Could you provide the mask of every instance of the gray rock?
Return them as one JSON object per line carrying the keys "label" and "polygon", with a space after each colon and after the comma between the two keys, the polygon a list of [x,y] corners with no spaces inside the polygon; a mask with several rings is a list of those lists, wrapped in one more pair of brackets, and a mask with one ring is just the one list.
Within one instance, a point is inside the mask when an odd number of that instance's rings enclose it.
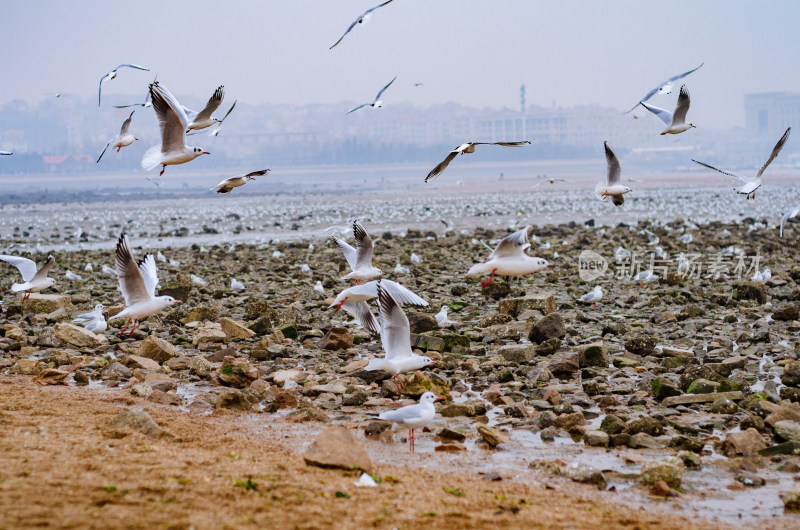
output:
{"label": "gray rock", "polygon": [[142,433],[152,438],[171,438],[175,436],[160,427],[147,412],[141,411],[125,411],[120,413],[109,422],[108,426],[119,434],[124,435],[124,429],[128,428]]}
{"label": "gray rock", "polygon": [[516,344],[503,346],[497,351],[501,356],[508,361],[519,364],[528,362],[535,357],[535,345],[531,344]]}
{"label": "gray rock", "polygon": [[640,473],[640,480],[643,484],[652,485],[659,481],[663,481],[672,488],[676,488],[680,487],[684,470],[684,466],[682,460],[677,458],[673,458],[663,461],[649,462],[643,463]]}
{"label": "gray rock", "polygon": [[601,341],[578,348],[578,363],[581,368],[590,367],[597,367],[604,368],[608,367],[609,362],[606,348]]}
{"label": "gray rock", "polygon": [[586,464],[578,463],[574,463],[563,467],[559,469],[559,474],[575,482],[591,484],[602,490],[606,489],[607,482],[602,472],[595,468]]}
{"label": "gray rock", "polygon": [[555,312],[547,315],[536,322],[533,326],[529,335],[529,340],[538,344],[553,338],[563,338],[566,334],[566,328],[563,319],[560,314]]}
{"label": "gray rock", "polygon": [[310,446],[303,456],[306,464],[326,468],[338,468],[348,470],[356,468],[368,472],[372,470],[372,463],[361,441],[355,436],[351,430],[341,426],[329,426],[324,428]]}
{"label": "gray rock", "polygon": [[100,374],[101,379],[119,381],[130,379],[133,375],[131,370],[119,362],[114,362],[102,370]]}
{"label": "gray rock", "polygon": [[775,433],[779,438],[788,441],[800,442],[800,422],[789,420],[783,420],[775,423],[774,427]]}
{"label": "gray rock", "polygon": [[609,435],[602,431],[596,430],[591,431],[587,431],[584,435],[584,443],[588,446],[604,447],[608,447],[609,443]]}

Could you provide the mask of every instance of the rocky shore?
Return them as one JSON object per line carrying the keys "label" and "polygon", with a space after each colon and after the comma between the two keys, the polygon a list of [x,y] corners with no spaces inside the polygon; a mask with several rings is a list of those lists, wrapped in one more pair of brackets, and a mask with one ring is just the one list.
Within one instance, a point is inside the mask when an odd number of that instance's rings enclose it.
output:
{"label": "rocky shore", "polygon": [[[470,455],[513,453],[539,481],[578,481],[603,490],[626,490],[626,503],[664,497],[691,507],[710,497],[726,499],[758,498],[765,508],[745,516],[754,525],[777,516],[797,525],[800,503],[800,393],[800,245],[791,237],[781,240],[774,230],[749,231],[752,219],[741,224],[712,223],[698,227],[679,221],[645,227],[659,239],[660,256],[641,226],[594,227],[575,223],[538,228],[530,254],[546,258],[557,267],[522,279],[499,279],[482,289],[481,278],[464,276],[470,265],[488,252],[483,246],[509,233],[478,228],[469,236],[410,230],[402,238],[367,225],[375,241],[375,265],[431,303],[427,309],[408,309],[413,346],[440,362],[433,369],[402,376],[404,387],[399,390],[388,373],[363,371],[369,357],[383,354],[378,339],[326,306],[345,285],[346,262],[336,246],[320,240],[257,246],[196,246],[164,251],[169,261],[159,262],[160,292],[183,301],[179,308],[148,319],[130,336],[118,334],[123,321],[115,321],[104,335],[95,335],[69,323],[73,315],[103,302],[109,318],[122,308],[116,277],[99,271],[114,262],[111,251],[78,251],[56,255],[57,288],[21,302],[6,295],[0,318],[0,374],[29,377],[42,385],[79,386],[87,393],[115,387],[129,393],[135,405],[161,404],[194,415],[219,414],[224,408],[284,425],[284,432],[314,426],[315,443],[300,442],[311,464],[369,469],[375,443],[405,453],[404,434],[366,415],[409,403],[428,389],[446,398],[430,431],[417,436],[431,442],[422,452]],[[170,425],[149,424],[146,418],[115,418],[120,436],[144,429],[157,437],[170,435]],[[580,445],[581,455],[540,457],[532,447],[566,448]],[[598,274],[582,268],[581,253],[588,249],[603,259]],[[576,299],[601,284],[605,297],[593,306]],[[441,329],[433,315],[447,304],[452,325]],[[679,274],[677,254],[694,256],[694,268]],[[630,472],[594,464],[613,454]],[[656,268],[654,281],[633,281],[635,271]],[[736,520],[736,511],[725,508],[711,514],[724,522]],[[750,281],[765,266],[772,270],[767,281]],[[66,269],[81,273],[81,281],[63,280]],[[336,440],[324,424],[348,430]],[[246,291],[230,290],[231,277],[244,283]],[[312,289],[318,280],[327,291],[322,297]],[[399,263],[408,273],[391,273]],[[319,446],[332,448],[320,457]]]}

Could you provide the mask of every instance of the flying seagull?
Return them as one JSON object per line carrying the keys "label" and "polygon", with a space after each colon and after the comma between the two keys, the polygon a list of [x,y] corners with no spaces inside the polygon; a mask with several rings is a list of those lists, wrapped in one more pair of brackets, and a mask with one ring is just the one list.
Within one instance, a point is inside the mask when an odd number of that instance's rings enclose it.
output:
{"label": "flying seagull", "polygon": [[532,228],[531,224],[502,239],[491,253],[487,262],[474,264],[468,271],[467,275],[491,273],[489,280],[482,282],[482,288],[493,282],[495,274],[503,276],[522,276],[553,267],[546,259],[528,256],[526,250],[531,246],[528,240],[528,233]]}
{"label": "flying seagull", "polygon": [[356,19],[348,28],[338,41],[332,45],[329,49],[332,49],[339,44],[348,33],[358,24],[364,24],[368,22],[371,17],[373,11],[390,3],[393,0],[387,0],[379,5],[367,10]]}
{"label": "flying seagull", "polygon": [[226,194],[231,192],[233,188],[242,186],[250,180],[255,180],[254,176],[262,176],[268,174],[271,169],[263,169],[265,170],[255,171],[242,176],[231,177],[224,180],[211,189],[216,191],[217,193]]}
{"label": "flying seagull", "polygon": [[43,290],[52,286],[57,283],[55,279],[49,278],[48,274],[55,262],[54,256],[48,256],[47,260],[43,266],[37,270],[36,263],[29,259],[16,256],[4,255],[0,255],[0,260],[10,264],[17,268],[21,274],[24,284],[15,283],[11,285],[11,291],[15,293],[24,292],[23,301],[29,297],[31,292],[35,292]]}
{"label": "flying seagull", "polygon": [[7,151],[0,151],[0,155],[4,156],[8,156],[13,154],[13,152]]}
{"label": "flying seagull", "polygon": [[364,107],[369,106],[375,108],[379,108],[383,106],[383,103],[381,99],[382,94],[386,91],[391,84],[397,79],[396,75],[390,82],[381,89],[377,95],[372,103],[366,103],[358,106],[354,108],[345,114],[349,114]]}
{"label": "flying seagull", "polygon": [[[378,296],[377,284],[378,280],[376,280],[348,288],[339,293],[329,306],[330,309],[336,306],[336,312],[342,309],[354,316],[362,327],[375,334],[380,334],[380,327],[372,314],[367,301]],[[405,287],[395,282],[386,279],[380,280],[383,289],[391,294],[400,305],[412,305],[422,307],[428,306],[428,302],[421,298]]]}
{"label": "flying seagull", "polygon": [[519,147],[530,144],[530,141],[517,141],[513,142],[469,142],[462,144],[449,153],[447,157],[432,170],[425,179],[425,183],[439,176],[448,166],[456,156],[475,152],[475,146],[480,145],[497,145],[511,147]]}
{"label": "flying seagull", "polygon": [[185,107],[182,107],[189,121],[186,132],[190,132],[190,130],[198,130],[206,128],[216,123],[221,123],[222,120],[212,117],[213,112],[217,110],[221,104],[224,98],[224,86],[219,86],[213,94],[202,111],[197,112]]}
{"label": "flying seagull", "polygon": [[353,279],[360,283],[361,282],[368,281],[382,277],[382,271],[372,265],[373,251],[373,244],[372,240],[367,232],[358,220],[353,221],[353,231],[356,245],[355,249],[345,241],[334,235],[330,237],[341,249],[352,271],[343,277],[344,280]]}
{"label": "flying seagull", "polygon": [[380,320],[380,331],[381,343],[385,353],[385,358],[372,358],[364,369],[368,371],[383,370],[394,374],[393,378],[398,386],[403,386],[397,379],[398,375],[403,372],[419,370],[436,362],[429,357],[417,355],[412,350],[410,340],[410,325],[408,319],[399,304],[387,290],[383,289],[380,280],[377,285]]}
{"label": "flying seagull", "polygon": [[101,101],[101,97],[102,83],[106,80],[112,80],[117,77],[118,69],[125,67],[127,67],[145,71],[149,71],[149,68],[133,64],[121,64],[115,68],[111,71],[102,77],[99,84],[98,93],[98,106],[100,106]]}
{"label": "flying seagull", "polygon": [[594,191],[598,198],[604,201],[610,196],[614,205],[621,206],[624,204],[624,194],[631,192],[631,189],[620,184],[621,166],[616,156],[604,141],[604,148],[606,156],[608,174],[606,182],[601,181],[597,183]]}
{"label": "flying seagull", "polygon": [[186,163],[202,155],[211,154],[200,147],[186,147],[185,142],[185,131],[190,123],[183,108],[177,100],[165,87],[161,87],[158,82],[154,82],[150,86],[152,104],[159,121],[162,142],[161,146],[153,146],[146,151],[142,159],[141,164],[144,169],[149,171],[161,164],[162,169],[158,176],[162,176],[167,165],[174,165]]}
{"label": "flying seagull", "polygon": [[537,183],[531,186],[531,188],[536,188],[545,183],[548,183],[553,184],[556,182],[574,182],[574,181],[566,179],[560,178],[546,178],[548,179],[544,179]]}
{"label": "flying seagull", "polygon": [[655,94],[668,94],[672,91],[675,81],[679,80],[687,76],[703,66],[703,63],[697,67],[684,73],[672,77],[661,83],[649,92],[635,105],[631,109],[624,114],[626,114],[634,110],[640,104],[647,101]]}
{"label": "flying seagull", "polygon": [[641,105],[654,114],[667,125],[667,129],[660,133],[661,135],[672,134],[678,134],[696,127],[691,123],[685,123],[685,118],[690,106],[690,99],[689,94],[684,85],[681,86],[674,114],[664,109],[657,107],[648,105],[642,101]]}
{"label": "flying seagull", "polygon": [[746,195],[747,200],[755,197],[755,191],[763,184],[761,176],[770,163],[775,159],[788,139],[791,130],[790,126],[774,147],[770,156],[766,163],[760,169],[755,177],[748,177],[739,175],[728,171],[724,171],[702,162],[692,159],[696,163],[703,166],[739,180],[745,183],[738,188],[733,188],[737,193]]}
{"label": "flying seagull", "polygon": [[130,336],[135,331],[138,321],[156,313],[170,306],[181,303],[170,296],[155,296],[155,290],[158,282],[156,262],[152,254],[146,254],[143,259],[137,263],[133,257],[125,234],[123,233],[119,238],[116,248],[116,271],[119,284],[119,288],[123,295],[126,307],[108,320],[127,318],[125,326],[119,333],[124,332],[132,320],[133,324],[130,330]]}
{"label": "flying seagull", "polygon": [[[218,120],[218,124],[215,128],[211,130],[208,136],[214,136],[214,137],[218,136],[221,131],[221,125],[234,109],[238,101],[236,99],[230,108],[223,117],[222,119]],[[199,133],[199,131],[195,131],[187,134],[187,136],[195,135]]]}
{"label": "flying seagull", "polygon": [[109,146],[116,147],[118,153],[122,147],[128,146],[138,139],[128,132],[134,110],[130,114],[128,118],[123,123],[120,132],[117,136],[108,141],[103,151],[96,161],[98,164]]}

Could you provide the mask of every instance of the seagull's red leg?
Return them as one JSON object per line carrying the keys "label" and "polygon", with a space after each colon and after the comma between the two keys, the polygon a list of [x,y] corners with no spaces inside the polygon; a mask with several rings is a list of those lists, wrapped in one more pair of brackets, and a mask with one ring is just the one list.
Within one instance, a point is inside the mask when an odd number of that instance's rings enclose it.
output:
{"label": "seagull's red leg", "polygon": [[164,165],[162,165],[162,169],[160,173],[159,172],[159,176],[163,176],[163,174],[165,171],[166,166]]}
{"label": "seagull's red leg", "polygon": [[343,304],[347,301],[347,297],[345,297],[341,303],[340,303],[335,311],[336,312],[337,312],[342,308]]}
{"label": "seagull's red leg", "polygon": [[490,279],[481,283],[482,288],[483,287],[487,286],[493,282],[494,276],[497,269],[493,269],[490,276]]}
{"label": "seagull's red leg", "polygon": [[414,445],[415,441],[414,434],[414,428],[410,429],[410,447],[412,454],[414,451]]}
{"label": "seagull's red leg", "polygon": [[133,325],[130,331],[129,336],[129,337],[132,336],[136,328],[138,321],[135,319],[133,319]]}
{"label": "seagull's red leg", "polygon": [[117,151],[119,153],[121,149],[121,146],[118,146]]}
{"label": "seagull's red leg", "polygon": [[129,317],[126,321],[125,326],[121,329],[120,334],[124,333],[127,329],[131,319]]}
{"label": "seagull's red leg", "polygon": [[398,390],[399,391],[403,389],[404,387],[403,383],[398,379],[399,374],[395,374],[392,379],[395,383]]}
{"label": "seagull's red leg", "polygon": [[26,291],[23,296],[23,301],[25,301],[29,298],[30,294],[30,291]]}

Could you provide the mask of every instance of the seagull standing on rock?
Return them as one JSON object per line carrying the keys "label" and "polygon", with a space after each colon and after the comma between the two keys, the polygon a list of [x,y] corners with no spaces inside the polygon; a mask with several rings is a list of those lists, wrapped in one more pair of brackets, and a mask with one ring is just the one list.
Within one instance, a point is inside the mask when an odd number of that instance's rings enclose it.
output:
{"label": "seagull standing on rock", "polygon": [[411,405],[379,414],[377,418],[381,420],[390,421],[409,430],[409,440],[411,452],[414,452],[414,429],[421,429],[428,425],[434,418],[436,413],[434,403],[444,399],[436,396],[433,392],[425,392],[422,395],[418,404]]}
{"label": "seagull standing on rock", "polygon": [[107,328],[107,324],[103,314],[104,307],[103,304],[97,304],[93,311],[79,315],[72,320],[73,323],[83,324],[84,328],[96,334],[102,334]]}
{"label": "seagull standing on rock", "polygon": [[528,240],[528,233],[532,228],[531,224],[503,238],[489,256],[489,261],[473,265],[468,271],[468,275],[491,273],[489,280],[482,282],[482,288],[493,282],[495,274],[503,276],[522,276],[543,270],[555,266],[542,258],[528,256],[525,251],[531,246]]}
{"label": "seagull standing on rock", "polygon": [[152,254],[146,254],[143,259],[137,264],[132,255],[125,232],[119,238],[116,248],[116,270],[119,284],[119,288],[123,295],[126,307],[108,320],[127,318],[126,323],[120,333],[124,333],[132,320],[129,336],[132,336],[138,323],[142,319],[161,311],[180,302],[169,296],[155,296],[155,290],[158,282],[156,262]]}
{"label": "seagull standing on rock", "polygon": [[24,292],[23,301],[28,299],[31,292],[37,292],[51,287],[57,283],[55,279],[49,278],[48,274],[55,262],[54,256],[48,256],[46,263],[37,271],[36,263],[31,260],[23,257],[5,255],[0,255],[0,260],[10,264],[17,268],[23,277],[23,284],[16,283],[12,284],[11,289],[14,293]]}
{"label": "seagull standing on rock", "polygon": [[590,303],[594,305],[601,300],[603,295],[601,286],[597,285],[592,291],[580,297],[578,300],[583,303]]}

